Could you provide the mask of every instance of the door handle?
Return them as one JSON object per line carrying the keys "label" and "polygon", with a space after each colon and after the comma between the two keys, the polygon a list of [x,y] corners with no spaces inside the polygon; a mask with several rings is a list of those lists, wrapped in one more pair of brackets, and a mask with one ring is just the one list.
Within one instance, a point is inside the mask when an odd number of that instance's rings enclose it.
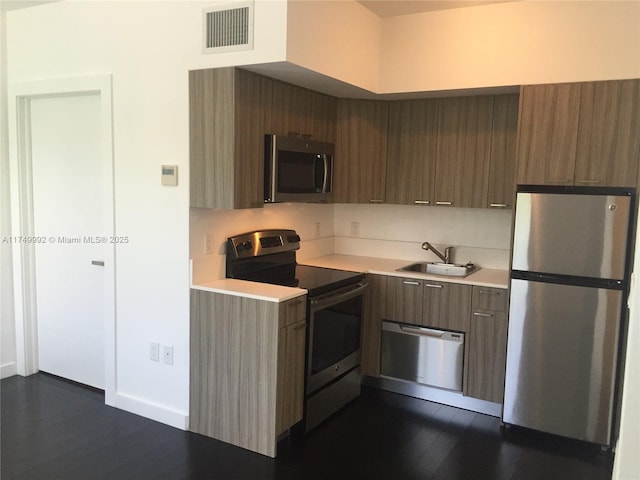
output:
{"label": "door handle", "polygon": [[104,267],[105,264],[104,261],[92,260],[91,263],[91,265],[98,266],[100,266]]}

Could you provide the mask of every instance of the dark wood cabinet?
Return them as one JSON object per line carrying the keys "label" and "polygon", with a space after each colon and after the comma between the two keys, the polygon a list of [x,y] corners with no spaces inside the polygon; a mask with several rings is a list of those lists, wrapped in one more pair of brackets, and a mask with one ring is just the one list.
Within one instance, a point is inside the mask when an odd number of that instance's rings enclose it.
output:
{"label": "dark wood cabinet", "polygon": [[518,168],[517,179],[519,184],[538,184],[592,186],[617,186],[632,187],[636,185],[640,147],[640,137],[637,133],[640,126],[640,80],[622,80],[565,84],[525,86],[521,92],[517,158]]}
{"label": "dark wood cabinet", "polygon": [[380,297],[380,314],[382,319],[404,323],[420,325],[423,320],[423,295],[424,281],[410,278],[394,277],[384,277],[384,292]]}
{"label": "dark wood cabinet", "polygon": [[320,141],[334,142],[336,131],[336,99],[328,96],[236,68],[224,68],[193,71],[189,72],[190,140],[190,206],[200,208],[255,208],[264,206],[264,136],[268,133],[287,135],[295,133],[307,135]]}
{"label": "dark wood cabinet", "polygon": [[435,180],[435,171],[437,151],[438,115],[439,100],[405,100],[390,102],[389,113],[386,189],[386,203],[430,205],[433,201],[433,191]]}
{"label": "dark wood cabinet", "polygon": [[376,377],[380,375],[381,321],[381,303],[385,301],[386,297],[386,282],[389,277],[369,274],[367,278],[369,286],[364,295],[364,310],[363,317],[364,319],[361,331],[361,374]]}
{"label": "dark wood cabinet", "polygon": [[190,385],[189,430],[275,458],[278,435],[302,419],[304,396],[305,337],[306,319],[306,296],[279,303],[213,292],[191,289],[190,294]]}
{"label": "dark wood cabinet", "polygon": [[334,143],[336,135],[336,114],[337,102],[335,98],[306,89],[275,80],[263,77],[264,88],[263,95],[265,106],[265,133],[281,135],[307,136],[317,141]]}
{"label": "dark wood cabinet", "polygon": [[472,287],[468,285],[457,284],[453,283],[424,280],[423,314],[421,325],[433,328],[438,328],[455,331],[466,332],[469,330],[469,314],[471,306],[471,295]]}
{"label": "dark wood cabinet", "polygon": [[472,287],[468,285],[401,277],[378,275],[369,275],[369,290],[365,298],[365,318],[361,336],[361,370],[363,375],[380,376],[380,349],[382,320],[387,320],[407,324],[464,332],[468,332],[471,303]]}
{"label": "dark wood cabinet", "polygon": [[528,85],[521,88],[520,99],[517,157],[518,168],[517,179],[519,184],[545,184],[568,185],[573,184],[580,101],[580,86],[575,84]]}
{"label": "dark wood cabinet", "polygon": [[334,203],[381,203],[385,201],[388,113],[388,103],[383,101],[338,99],[337,108],[337,129],[334,165],[333,199]]}
{"label": "dark wood cabinet", "polygon": [[438,142],[435,175],[434,199],[437,206],[473,207],[485,207],[486,197],[486,190],[491,142],[493,107],[493,96],[475,96],[441,99],[438,114]]}
{"label": "dark wood cabinet", "polygon": [[620,81],[588,82],[581,85],[581,95],[574,183],[582,186],[600,185],[626,187],[635,187],[640,150],[640,80],[624,80]]}
{"label": "dark wood cabinet", "polygon": [[484,206],[490,208],[512,208],[515,194],[515,184],[516,148],[519,95],[499,95],[494,97],[491,144],[486,193]]}
{"label": "dark wood cabinet", "polygon": [[303,313],[298,322],[279,329],[278,338],[278,357],[276,399],[276,434],[279,435],[287,430],[292,426],[302,420],[304,404],[304,373],[306,338],[306,313]]}
{"label": "dark wood cabinet", "polygon": [[[260,94],[260,77],[234,68],[192,71],[189,75],[190,111],[190,206],[204,208],[245,208],[258,207],[263,204],[263,187],[264,115],[258,98]],[[239,125],[242,129],[244,141],[240,141]]]}
{"label": "dark wood cabinet", "polygon": [[472,311],[470,321],[470,330],[467,339],[469,345],[466,366],[466,374],[465,395],[501,404],[503,400],[506,359],[507,333],[508,327],[507,290],[474,286],[472,297]]}

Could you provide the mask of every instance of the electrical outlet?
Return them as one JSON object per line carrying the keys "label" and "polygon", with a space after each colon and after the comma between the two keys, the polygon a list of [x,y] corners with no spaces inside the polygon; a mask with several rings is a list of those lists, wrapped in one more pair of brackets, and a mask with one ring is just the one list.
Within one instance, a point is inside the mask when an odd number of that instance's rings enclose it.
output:
{"label": "electrical outlet", "polygon": [[159,355],[160,347],[159,343],[150,343],[150,360],[155,361],[159,361]]}
{"label": "electrical outlet", "polygon": [[352,223],[351,221],[351,236],[354,237],[359,237],[360,235],[360,229],[359,222],[357,222],[353,221]]}
{"label": "electrical outlet", "polygon": [[210,255],[215,253],[215,238],[213,234],[206,234],[205,237],[205,253],[206,255]]}
{"label": "electrical outlet", "polygon": [[168,365],[173,365],[173,347],[171,346],[166,346],[166,344],[163,348],[163,353],[164,363]]}

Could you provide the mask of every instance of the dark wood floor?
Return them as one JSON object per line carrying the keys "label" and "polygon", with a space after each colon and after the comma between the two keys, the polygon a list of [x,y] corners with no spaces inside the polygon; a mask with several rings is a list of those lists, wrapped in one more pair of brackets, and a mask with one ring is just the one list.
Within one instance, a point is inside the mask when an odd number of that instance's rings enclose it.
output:
{"label": "dark wood floor", "polygon": [[309,480],[358,479],[487,479],[602,480],[611,478],[612,454],[602,454],[598,447],[513,428],[503,431],[497,418],[364,387],[361,397],[302,440],[281,442],[278,459],[274,460],[198,435],[182,431],[106,406],[101,392],[85,388],[45,374],[38,374],[27,378],[13,377],[1,381],[1,479],[93,479],[300,479]]}

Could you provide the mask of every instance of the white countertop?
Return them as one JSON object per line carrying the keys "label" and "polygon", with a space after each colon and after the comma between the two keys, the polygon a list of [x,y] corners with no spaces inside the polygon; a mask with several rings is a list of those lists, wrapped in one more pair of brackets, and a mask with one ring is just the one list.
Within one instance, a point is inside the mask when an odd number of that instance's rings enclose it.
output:
{"label": "white countertop", "polygon": [[[507,289],[509,276],[507,270],[487,269],[482,268],[468,276],[463,278],[459,277],[435,275],[404,271],[397,271],[397,269],[414,262],[401,260],[345,255],[328,255],[299,262],[302,264],[321,267],[408,278],[425,279],[444,282],[473,285],[496,288]],[[282,286],[234,279],[219,279],[197,284],[192,284],[191,288],[201,290],[273,302],[282,302],[307,294],[305,289]]]}
{"label": "white countertop", "polygon": [[303,289],[248,281],[235,279],[220,279],[198,284],[192,284],[191,288],[199,290],[207,291],[248,298],[273,302],[283,302],[306,294],[307,290]]}
{"label": "white countertop", "polygon": [[356,271],[382,275],[395,276],[407,278],[426,279],[443,282],[473,285],[496,288],[507,289],[509,282],[509,274],[508,270],[489,269],[481,268],[477,271],[464,278],[458,277],[427,274],[405,271],[396,271],[397,269],[415,262],[406,260],[386,259],[382,258],[345,255],[328,255],[299,262],[307,265]]}

